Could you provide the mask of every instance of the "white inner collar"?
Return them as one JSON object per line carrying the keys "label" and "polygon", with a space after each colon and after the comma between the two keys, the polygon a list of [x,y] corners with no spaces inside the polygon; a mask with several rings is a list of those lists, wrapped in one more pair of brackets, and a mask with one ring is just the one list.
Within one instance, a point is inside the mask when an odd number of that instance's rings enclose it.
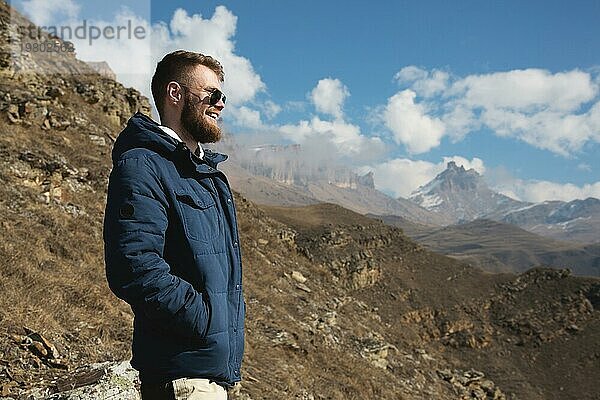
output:
{"label": "white inner collar", "polygon": [[[170,128],[166,126],[159,125],[160,128],[167,134],[175,139],[179,142],[182,142],[182,140],[178,134],[173,130]],[[198,146],[194,154],[200,158],[203,159],[204,155],[204,151],[200,143],[198,141]]]}

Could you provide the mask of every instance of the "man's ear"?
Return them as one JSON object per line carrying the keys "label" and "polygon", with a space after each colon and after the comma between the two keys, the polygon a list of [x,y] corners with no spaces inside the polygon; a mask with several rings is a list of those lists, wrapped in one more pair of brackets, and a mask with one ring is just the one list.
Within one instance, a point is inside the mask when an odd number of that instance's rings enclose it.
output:
{"label": "man's ear", "polygon": [[170,82],[167,87],[167,93],[169,101],[170,101],[175,104],[180,101],[182,97],[181,93],[181,89],[180,85],[176,82]]}

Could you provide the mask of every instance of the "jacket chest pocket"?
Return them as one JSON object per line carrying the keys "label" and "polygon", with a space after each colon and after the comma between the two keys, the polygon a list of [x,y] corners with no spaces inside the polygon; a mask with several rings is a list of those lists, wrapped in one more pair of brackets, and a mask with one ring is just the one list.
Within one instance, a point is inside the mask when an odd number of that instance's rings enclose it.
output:
{"label": "jacket chest pocket", "polygon": [[217,207],[210,193],[202,196],[192,191],[178,191],[175,193],[177,206],[181,214],[182,222],[186,236],[191,239],[208,243],[219,237],[222,230],[222,222]]}

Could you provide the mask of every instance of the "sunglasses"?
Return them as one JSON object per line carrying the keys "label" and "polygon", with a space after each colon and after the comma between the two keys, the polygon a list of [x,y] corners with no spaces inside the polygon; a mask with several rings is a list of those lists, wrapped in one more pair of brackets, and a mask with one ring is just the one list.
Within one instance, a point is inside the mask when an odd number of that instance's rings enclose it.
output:
{"label": "sunglasses", "polygon": [[[209,93],[210,95],[208,101],[211,106],[215,106],[221,100],[225,105],[227,97],[221,90],[217,89],[208,90],[203,88],[193,88]],[[195,96],[202,102],[207,98],[205,97],[203,98],[199,95],[190,90],[191,88],[186,85],[180,84],[180,86],[186,88],[189,93]]]}

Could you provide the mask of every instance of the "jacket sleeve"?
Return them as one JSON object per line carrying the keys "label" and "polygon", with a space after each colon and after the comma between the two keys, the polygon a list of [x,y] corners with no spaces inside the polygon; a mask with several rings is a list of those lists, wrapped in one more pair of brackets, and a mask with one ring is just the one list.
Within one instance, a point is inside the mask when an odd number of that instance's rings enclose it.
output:
{"label": "jacket sleeve", "polygon": [[162,184],[145,156],[137,158],[127,158],[118,161],[110,175],[104,226],[105,260],[107,280],[112,291],[120,298],[129,303],[136,314],[142,313],[159,330],[180,335],[186,338],[206,335],[209,315],[207,299],[188,282],[170,273],[170,268],[163,256],[165,237],[168,221],[167,215],[168,205]]}

